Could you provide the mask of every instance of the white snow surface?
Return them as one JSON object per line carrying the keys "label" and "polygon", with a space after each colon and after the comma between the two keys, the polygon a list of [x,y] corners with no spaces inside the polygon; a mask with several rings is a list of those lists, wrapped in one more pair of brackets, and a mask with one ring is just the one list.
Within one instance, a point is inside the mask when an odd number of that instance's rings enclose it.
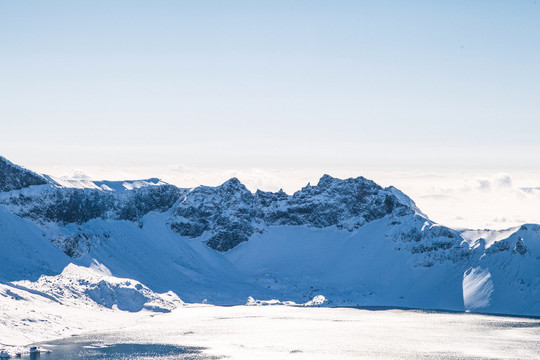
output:
{"label": "white snow surface", "polygon": [[[290,301],[302,305],[320,294],[326,298],[325,306],[384,306],[490,312],[509,314],[540,315],[540,282],[538,260],[540,253],[540,232],[533,226],[514,232],[509,238],[497,241],[487,249],[482,246],[470,250],[467,242],[448,230],[418,215],[375,220],[353,231],[302,226],[271,226],[224,254],[208,248],[199,238],[189,239],[178,235],[167,226],[168,214],[152,212],[142,218],[141,224],[128,221],[95,219],[83,224],[60,225],[52,223],[40,224],[18,217],[0,206],[0,260],[0,278],[7,282],[26,280],[37,282],[42,275],[57,276],[71,263],[88,268],[100,262],[115,277],[135,280],[157,293],[175,292],[184,302],[193,303],[206,302],[219,305],[244,305],[248,299]],[[464,290],[465,272],[479,266],[490,273],[493,289],[489,302],[475,302],[474,308],[467,305],[474,294]],[[52,243],[55,239],[72,237],[84,233],[84,251],[79,258],[70,258]],[[521,238],[526,250],[524,254],[517,252]],[[468,290],[483,289],[465,286]]]}
{"label": "white snow surface", "polygon": [[464,274],[463,285],[463,290],[464,304],[466,308],[472,310],[484,308],[490,306],[490,298],[494,289],[491,279],[491,274],[487,270],[479,268],[473,268]]}
{"label": "white snow surface", "polygon": [[[41,291],[25,287],[21,284],[0,283],[0,347],[9,345],[14,346],[22,346],[36,341],[67,337],[76,334],[93,330],[102,330],[120,327],[124,324],[130,324],[154,312],[145,311],[133,313],[111,309],[87,302],[82,299],[71,299],[65,304],[53,296]],[[57,293],[63,290],[56,289]]]}
{"label": "white snow surface", "polygon": [[506,229],[501,230],[479,229],[468,229],[461,231],[461,235],[470,243],[473,244],[479,240],[483,239],[486,247],[489,247],[496,242],[507,238],[517,231],[521,228],[519,227],[513,227]]}
{"label": "white snow surface", "polygon": [[93,180],[85,176],[75,177],[58,177],[46,175],[43,176],[54,185],[58,187],[85,189],[94,189],[108,191],[122,192],[152,186],[156,186],[167,185],[167,183],[159,179],[155,178],[140,180],[129,180],[115,181],[101,180],[99,181]]}
{"label": "white snow surface", "polygon": [[185,304],[173,292],[157,294],[135,280],[116,278],[107,274],[100,265],[89,268],[69,264],[60,275],[52,276],[43,275],[35,282],[25,280],[8,283],[0,281],[0,347],[8,347],[11,353],[21,350],[21,346],[34,342],[65,337],[84,332],[114,328],[133,323],[145,317],[158,313],[168,312]]}
{"label": "white snow surface", "polygon": [[202,360],[207,356],[238,360],[259,359],[263,360],[290,359],[322,360],[333,359],[416,359],[537,359],[540,351],[540,320],[485,315],[395,310],[375,310],[319,307],[311,308],[278,305],[272,306],[243,306],[225,307],[205,305],[187,305],[170,313],[149,317],[140,317],[130,325],[126,324],[120,329],[90,333],[80,338],[102,344],[127,343],[150,344],[164,344],[203,347]]}
{"label": "white snow surface", "polygon": [[109,271],[100,264],[91,268],[69,264],[59,275],[53,276],[42,275],[37,281],[33,282],[27,280],[12,282],[13,285],[37,291],[48,295],[63,305],[78,305],[83,304],[91,306],[103,306],[107,308],[136,312],[144,309],[159,312],[167,312],[183,304],[180,298],[171,291],[163,294],[156,294],[138,281],[127,279],[117,278],[110,275]]}

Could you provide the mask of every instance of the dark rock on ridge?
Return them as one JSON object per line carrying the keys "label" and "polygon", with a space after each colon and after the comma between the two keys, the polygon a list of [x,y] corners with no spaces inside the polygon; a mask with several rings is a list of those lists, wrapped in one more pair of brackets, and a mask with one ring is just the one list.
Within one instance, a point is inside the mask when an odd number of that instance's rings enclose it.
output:
{"label": "dark rock on ridge", "polygon": [[276,193],[259,191],[253,194],[234,177],[218,187],[197,187],[190,192],[175,206],[171,216],[171,228],[183,236],[195,238],[207,234],[206,244],[219,251],[227,251],[250,238],[254,233],[263,231],[266,226],[288,225],[295,226],[303,225],[320,228],[335,226],[341,229],[353,230],[369,222],[391,214],[403,215],[414,211],[390,192],[370,180],[361,177],[342,180],[324,174],[316,186],[309,185],[290,196],[281,191]]}
{"label": "dark rock on ridge", "polygon": [[22,189],[34,185],[42,185],[47,183],[46,179],[43,177],[19,166],[13,164],[3,157],[0,156],[0,192],[5,192]]}

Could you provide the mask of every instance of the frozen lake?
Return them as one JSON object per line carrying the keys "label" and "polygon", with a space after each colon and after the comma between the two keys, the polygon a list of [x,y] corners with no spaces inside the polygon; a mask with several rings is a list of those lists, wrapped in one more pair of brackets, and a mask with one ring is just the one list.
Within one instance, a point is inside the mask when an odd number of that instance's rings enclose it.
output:
{"label": "frozen lake", "polygon": [[470,314],[446,313],[410,310],[373,310],[346,308],[310,308],[283,306],[246,306],[222,307],[189,305],[176,310],[169,314],[157,315],[120,330],[87,334],[49,343],[43,345],[52,349],[54,353],[41,355],[41,359],[200,359],[221,358],[244,359],[500,359],[540,359],[540,319]]}
{"label": "frozen lake", "polygon": [[25,354],[21,359],[62,360],[80,359],[83,360],[98,360],[113,359],[117,360],[168,359],[182,359],[186,360],[209,359],[215,359],[215,357],[208,356],[200,354],[202,349],[198,348],[184,347],[171,345],[155,344],[117,343],[109,343],[105,344],[102,340],[107,340],[107,335],[97,334],[74,339],[64,339],[48,343],[47,347],[52,352],[44,352],[38,355],[34,354],[33,355]]}

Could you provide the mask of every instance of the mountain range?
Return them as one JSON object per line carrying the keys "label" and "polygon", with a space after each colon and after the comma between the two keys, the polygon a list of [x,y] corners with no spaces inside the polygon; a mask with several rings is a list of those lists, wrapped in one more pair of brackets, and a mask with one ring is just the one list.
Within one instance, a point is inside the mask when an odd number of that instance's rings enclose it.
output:
{"label": "mountain range", "polygon": [[0,157],[0,295],[21,289],[68,304],[70,299],[83,299],[101,306],[130,311],[145,309],[167,311],[183,302],[223,305],[272,302],[339,306],[420,308],[540,316],[540,225],[528,224],[503,231],[452,229],[434,222],[415,205],[414,201],[394,187],[384,188],[363,177],[339,179],[324,174],[316,185],[308,185],[291,195],[282,192],[251,192],[235,177],[216,187],[181,188],[156,179],[117,181],[63,180],[30,171]]}

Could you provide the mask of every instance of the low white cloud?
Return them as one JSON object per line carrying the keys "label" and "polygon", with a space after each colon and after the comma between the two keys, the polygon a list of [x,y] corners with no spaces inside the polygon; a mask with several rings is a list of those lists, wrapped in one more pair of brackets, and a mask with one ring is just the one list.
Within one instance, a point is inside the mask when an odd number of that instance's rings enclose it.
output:
{"label": "low white cloud", "polygon": [[511,188],[513,184],[510,175],[506,174],[500,174],[495,177],[495,184],[499,187]]}
{"label": "low white cloud", "polygon": [[533,186],[523,186],[527,184],[540,184],[540,178],[539,174],[528,173],[500,174],[447,173],[437,178],[432,178],[425,182],[414,178],[404,180],[402,185],[404,189],[431,218],[446,225],[467,228],[506,228],[528,222],[540,223],[540,192]]}
{"label": "low white cloud", "polygon": [[[486,178],[482,178],[480,177],[473,180],[474,184],[474,188],[483,192],[488,192],[494,190],[504,189],[504,188],[508,189],[512,188],[513,185],[511,176],[508,174],[496,174]],[[463,189],[470,189],[471,187],[466,184]]]}
{"label": "low white cloud", "polygon": [[71,175],[64,176],[62,177],[68,179],[81,180],[91,180],[91,178],[85,171],[81,170],[74,170]]}
{"label": "low white cloud", "polygon": [[476,182],[476,188],[481,191],[490,191],[491,189],[491,183],[489,180],[483,179],[477,179]]}

